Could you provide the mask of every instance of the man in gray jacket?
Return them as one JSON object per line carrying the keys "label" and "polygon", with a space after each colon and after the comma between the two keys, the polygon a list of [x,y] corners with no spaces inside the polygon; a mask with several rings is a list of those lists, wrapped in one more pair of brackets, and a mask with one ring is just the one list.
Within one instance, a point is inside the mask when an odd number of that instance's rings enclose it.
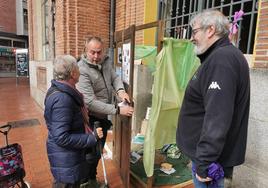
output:
{"label": "man in gray jacket", "polygon": [[[80,72],[80,76],[79,81],[77,85],[77,89],[84,95],[84,100],[89,110],[90,122],[93,126],[95,121],[99,121],[103,131],[102,145],[104,146],[108,130],[112,124],[106,116],[118,114],[128,116],[132,116],[133,111],[132,107],[127,105],[118,107],[111,103],[112,99],[112,92],[115,91],[118,97],[122,101],[130,102],[128,94],[125,92],[123,84],[119,76],[115,72],[113,68],[113,64],[111,59],[104,54],[103,44],[102,40],[98,37],[91,37],[86,40],[85,45],[85,52],[78,63],[79,68]],[[93,155],[99,152],[90,151],[88,157],[88,162],[92,170],[89,175],[89,183],[94,187],[99,187],[99,183],[96,181],[97,167],[100,156],[99,154]]]}

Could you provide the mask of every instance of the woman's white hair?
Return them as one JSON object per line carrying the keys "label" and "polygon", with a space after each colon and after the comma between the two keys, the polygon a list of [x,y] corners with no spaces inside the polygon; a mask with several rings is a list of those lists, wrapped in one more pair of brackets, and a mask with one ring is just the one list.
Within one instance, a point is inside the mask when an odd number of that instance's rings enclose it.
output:
{"label": "woman's white hair", "polygon": [[69,80],[71,77],[71,73],[74,68],[78,68],[77,62],[75,58],[73,56],[69,55],[60,55],[56,57],[53,62],[53,75],[55,80]]}
{"label": "woman's white hair", "polygon": [[198,23],[199,25],[199,27],[201,27],[205,29],[212,25],[215,27],[215,31],[217,36],[222,37],[229,34],[230,23],[229,22],[228,18],[221,13],[220,11],[216,10],[209,9],[197,14],[191,19],[190,24],[191,28],[192,26]]}

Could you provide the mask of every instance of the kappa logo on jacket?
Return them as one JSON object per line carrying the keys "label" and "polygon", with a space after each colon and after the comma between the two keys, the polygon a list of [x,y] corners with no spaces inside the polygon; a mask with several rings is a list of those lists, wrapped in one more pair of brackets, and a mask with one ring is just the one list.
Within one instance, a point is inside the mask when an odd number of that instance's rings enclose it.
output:
{"label": "kappa logo on jacket", "polygon": [[221,90],[221,89],[217,82],[212,81],[212,83],[210,84],[208,89],[216,89]]}

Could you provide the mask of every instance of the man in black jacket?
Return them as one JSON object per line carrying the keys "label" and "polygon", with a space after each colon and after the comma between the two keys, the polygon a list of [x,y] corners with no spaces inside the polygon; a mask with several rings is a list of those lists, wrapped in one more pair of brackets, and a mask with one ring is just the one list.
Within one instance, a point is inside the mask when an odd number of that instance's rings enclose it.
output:
{"label": "man in black jacket", "polygon": [[[191,39],[195,46],[195,51],[201,61],[201,65],[188,84],[179,117],[177,132],[177,146],[192,160],[193,170],[193,179],[196,188],[203,187],[210,187],[215,186],[215,179],[218,187],[224,187],[224,178],[230,180],[233,173],[233,167],[242,164],[245,158],[250,98],[250,87],[249,70],[247,62],[240,50],[233,46],[228,39],[229,29],[229,21],[221,12],[214,10],[207,10],[198,14],[191,20],[190,24],[192,28],[192,37]],[[223,168],[220,178],[211,175],[211,171],[215,166],[220,173]]]}

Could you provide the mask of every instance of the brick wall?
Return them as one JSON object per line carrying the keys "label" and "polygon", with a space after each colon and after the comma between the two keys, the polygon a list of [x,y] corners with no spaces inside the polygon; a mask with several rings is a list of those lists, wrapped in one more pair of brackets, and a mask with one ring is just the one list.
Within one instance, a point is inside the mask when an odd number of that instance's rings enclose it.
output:
{"label": "brick wall", "polygon": [[[116,26],[115,30],[118,31],[128,27],[133,24],[140,25],[144,24],[144,0],[117,0],[116,3]],[[136,32],[136,44],[143,44],[143,31],[138,31],[140,32]]]}
{"label": "brick wall", "polygon": [[268,68],[268,1],[266,0],[261,0],[259,4],[260,9],[259,12],[259,21],[258,25],[256,38],[255,45],[255,52],[254,67],[257,68]]}
{"label": "brick wall", "polygon": [[84,41],[86,37],[94,35],[98,36],[102,38],[104,42],[106,47],[108,47],[109,41],[109,22],[110,6],[108,0],[103,1],[93,0],[90,1],[86,0],[57,0],[56,3],[56,54],[62,54],[67,53],[72,55],[76,57],[79,57],[83,51],[84,47]]}
{"label": "brick wall", "polygon": [[[110,2],[109,0],[104,0],[100,1],[96,0],[56,0],[56,6],[55,29],[55,37],[56,55],[65,54],[70,54],[76,57],[80,56],[84,48],[84,41],[87,36],[94,35],[101,37],[104,41],[106,47],[108,47],[109,41],[109,30]],[[28,0],[28,5],[29,15],[28,19],[29,23],[29,37],[30,59],[33,60],[37,60],[34,53],[36,53],[36,47],[37,33],[40,35],[44,35],[44,33],[37,32],[35,17],[36,16],[35,1],[33,0]],[[42,45],[42,40],[37,42]],[[54,42],[50,40],[51,45]],[[51,25],[49,29],[51,30]],[[49,9],[50,12],[50,6]]]}
{"label": "brick wall", "polygon": [[15,33],[16,35],[16,0],[0,0],[0,31],[5,32],[11,33]]}

